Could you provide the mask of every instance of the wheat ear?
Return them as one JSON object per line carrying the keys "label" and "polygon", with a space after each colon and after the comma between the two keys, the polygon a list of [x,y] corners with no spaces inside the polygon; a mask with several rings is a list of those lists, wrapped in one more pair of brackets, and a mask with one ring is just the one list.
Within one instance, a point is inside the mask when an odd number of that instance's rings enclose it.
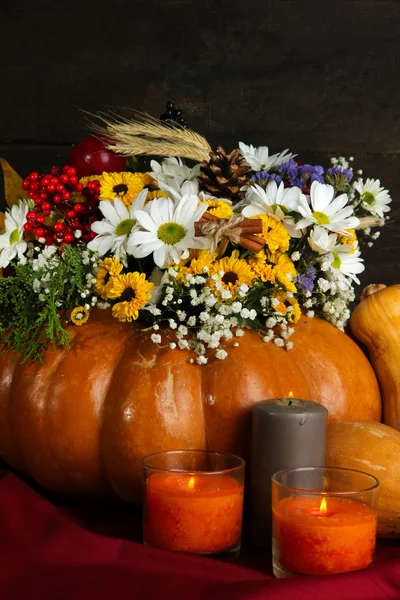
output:
{"label": "wheat ear", "polygon": [[145,113],[135,113],[135,117],[130,119],[111,114],[99,114],[95,116],[101,123],[92,124],[91,128],[100,136],[105,138],[109,141],[108,148],[118,154],[129,156],[147,155],[160,156],[171,156],[185,158],[200,161],[208,160],[211,148],[207,140],[201,135],[191,130],[184,128],[178,124],[168,124]]}

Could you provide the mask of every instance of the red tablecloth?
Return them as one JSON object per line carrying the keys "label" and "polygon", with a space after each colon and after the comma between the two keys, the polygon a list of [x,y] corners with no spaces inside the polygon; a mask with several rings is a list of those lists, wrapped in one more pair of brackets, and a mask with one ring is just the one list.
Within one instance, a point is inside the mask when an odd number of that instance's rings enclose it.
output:
{"label": "red tablecloth", "polygon": [[[57,508],[13,474],[0,471],[0,600],[7,600],[71,600],[117,600],[122,597],[131,600],[167,599],[248,600],[381,600],[400,599],[400,542],[379,543],[376,565],[369,569],[348,574],[321,578],[299,578],[278,581],[270,575],[270,558],[261,551],[242,557],[239,562],[225,563],[210,559],[158,550],[124,539],[106,536],[83,528],[75,511],[73,517],[63,508]],[[135,539],[138,534],[137,517],[128,520],[129,511],[120,517],[126,537]],[[88,526],[93,529],[97,520],[88,518]],[[103,530],[107,531],[108,522],[103,520]]]}

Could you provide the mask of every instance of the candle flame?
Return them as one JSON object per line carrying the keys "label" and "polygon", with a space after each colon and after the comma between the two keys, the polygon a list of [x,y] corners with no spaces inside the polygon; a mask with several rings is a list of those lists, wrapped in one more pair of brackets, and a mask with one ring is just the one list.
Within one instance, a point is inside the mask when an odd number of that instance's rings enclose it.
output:
{"label": "candle flame", "polygon": [[195,478],[193,477],[191,477],[188,483],[188,489],[190,489],[190,490],[194,488],[195,480]]}
{"label": "candle flame", "polygon": [[293,398],[293,393],[291,390],[288,395],[288,398]]}
{"label": "candle flame", "polygon": [[324,496],[321,500],[320,507],[320,514],[324,516],[326,516],[327,512],[327,506],[326,499]]}

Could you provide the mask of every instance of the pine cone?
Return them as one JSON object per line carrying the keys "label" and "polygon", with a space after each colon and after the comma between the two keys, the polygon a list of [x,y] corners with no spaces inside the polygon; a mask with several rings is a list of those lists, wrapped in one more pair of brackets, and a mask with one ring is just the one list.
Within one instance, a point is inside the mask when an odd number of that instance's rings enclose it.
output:
{"label": "pine cone", "polygon": [[229,199],[235,202],[239,201],[242,197],[241,188],[246,182],[246,174],[251,168],[244,165],[244,159],[241,157],[238,149],[233,150],[228,156],[220,145],[215,152],[211,152],[209,161],[202,162],[198,179],[202,190],[216,197]]}

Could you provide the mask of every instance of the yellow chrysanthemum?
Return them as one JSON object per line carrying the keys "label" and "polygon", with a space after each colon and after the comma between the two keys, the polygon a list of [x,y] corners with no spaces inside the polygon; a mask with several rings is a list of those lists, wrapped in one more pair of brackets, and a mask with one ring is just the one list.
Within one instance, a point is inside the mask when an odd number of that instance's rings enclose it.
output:
{"label": "yellow chrysanthemum", "polygon": [[301,316],[301,310],[300,306],[298,302],[295,298],[287,298],[287,302],[291,305],[292,309],[289,314],[288,320],[292,323],[297,323]]}
{"label": "yellow chrysanthemum", "polygon": [[218,200],[206,200],[206,202],[210,208],[206,211],[219,218],[230,218],[234,214],[232,209],[228,203]]}
{"label": "yellow chrysanthemum", "polygon": [[267,251],[266,256],[266,260],[271,263],[272,263],[276,281],[280,282],[287,290],[293,293],[296,293],[297,289],[293,282],[297,274],[294,264],[287,254],[278,252],[272,253]]}
{"label": "yellow chrysanthemum", "polygon": [[264,250],[261,251],[249,258],[247,260],[250,266],[256,275],[261,281],[266,282],[275,283],[275,274],[273,265],[269,262],[267,260],[266,254]]}
{"label": "yellow chrysanthemum", "polygon": [[107,173],[103,172],[101,180],[101,189],[99,199],[102,200],[113,200],[118,197],[128,209],[132,202],[139,192],[143,190],[145,186],[145,182],[148,178],[147,174],[143,173],[120,172],[114,173]]}
{"label": "yellow chrysanthemum", "polygon": [[155,285],[151,282],[147,281],[144,273],[134,272],[123,275],[120,275],[112,279],[112,285],[108,293],[108,299],[120,300],[112,307],[112,312],[113,316],[121,321],[128,321],[137,320],[139,313],[139,309],[146,305],[151,296],[151,291]]}
{"label": "yellow chrysanthemum", "polygon": [[107,258],[102,261],[99,266],[96,277],[96,282],[95,287],[96,293],[100,295],[103,299],[107,299],[109,291],[112,286],[112,282],[113,278],[119,276],[124,266],[114,257],[112,258]]}
{"label": "yellow chrysanthemum", "polygon": [[90,312],[89,310],[84,307],[80,306],[74,308],[71,312],[71,320],[75,325],[80,326],[87,322],[89,318]]}
{"label": "yellow chrysanthemum", "polygon": [[278,292],[271,294],[271,299],[275,299],[278,300],[278,304],[274,304],[273,307],[274,311],[281,314],[286,317],[288,321],[292,323],[296,323],[300,318],[301,314],[301,310],[297,300],[294,298],[286,296],[288,295],[283,291],[278,291]]}
{"label": "yellow chrysanthemum", "polygon": [[283,224],[277,219],[271,215],[262,214],[251,218],[262,219],[262,234],[256,234],[264,238],[268,247],[271,252],[278,250],[285,253],[289,248],[290,236]]}
{"label": "yellow chrysanthemum", "polygon": [[[209,273],[211,275],[218,275],[219,281],[224,289],[229,291],[234,297],[240,285],[245,284],[252,288],[252,282],[256,277],[256,275],[247,262],[243,259],[239,259],[239,251],[235,249],[230,257],[224,257],[212,264]],[[215,293],[219,295],[213,280],[210,280],[211,287],[215,288]],[[223,271],[224,275],[222,277],[219,275],[219,271]]]}
{"label": "yellow chrysanthemum", "polygon": [[100,175],[93,175],[89,176],[80,178],[79,183],[80,183],[84,186],[82,187],[86,187],[89,182],[96,180],[101,184],[102,180],[102,176]]}
{"label": "yellow chrysanthemum", "polygon": [[143,187],[155,186],[155,181],[148,171],[140,174],[143,176]]}
{"label": "yellow chrysanthemum", "polygon": [[357,235],[355,229],[347,229],[346,231],[347,235],[339,235],[338,238],[339,244],[343,245],[347,245],[351,246],[352,250],[349,250],[349,254],[353,254],[355,250],[356,250],[358,246],[358,242]]}
{"label": "yellow chrysanthemum", "polygon": [[150,191],[148,192],[146,201],[147,200],[148,201],[155,199],[164,197],[168,197],[168,196],[164,191],[157,189],[158,190]]}
{"label": "yellow chrysanthemum", "polygon": [[196,252],[196,256],[190,259],[190,263],[186,266],[181,266],[178,273],[177,278],[178,281],[184,281],[186,274],[195,275],[199,275],[203,274],[204,267],[210,268],[217,255],[216,253],[210,253],[206,250],[201,250]]}

